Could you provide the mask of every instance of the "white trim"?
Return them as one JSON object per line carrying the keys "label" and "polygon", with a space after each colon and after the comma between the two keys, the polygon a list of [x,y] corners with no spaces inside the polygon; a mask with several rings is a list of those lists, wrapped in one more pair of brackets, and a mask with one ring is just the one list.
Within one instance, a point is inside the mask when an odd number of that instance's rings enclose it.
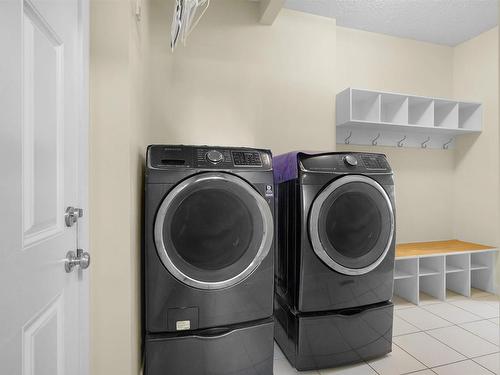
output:
{"label": "white trim", "polygon": [[421,258],[448,255],[462,254],[482,252],[497,252],[500,250],[497,248],[493,248],[491,249],[483,249],[464,251],[448,252],[429,254],[416,255],[406,256],[396,256],[395,260],[406,259]]}
{"label": "white trim", "polygon": [[272,25],[278,16],[286,0],[260,0],[260,23],[266,25]]}
{"label": "white trim", "polygon": [[[79,222],[79,247],[91,253],[89,237],[89,140],[89,53],[90,37],[89,33],[90,23],[90,5],[89,0],[78,0],[78,27],[79,43],[78,50],[80,66],[80,78],[78,83],[79,89],[79,119],[80,121],[78,143],[78,185],[79,207],[84,208],[84,216]],[[80,271],[78,288],[80,300],[79,319],[80,340],[79,347],[79,375],[90,375],[90,292],[89,285],[90,273],[87,269],[85,272]]]}
{"label": "white trim", "polygon": [[382,94],[389,95],[395,95],[406,96],[414,98],[434,100],[443,101],[448,101],[460,103],[481,105],[482,103],[480,102],[460,100],[456,100],[448,98],[424,96],[417,95],[411,94],[406,94],[379,90],[369,89],[357,87],[348,87],[340,91],[342,92],[348,90],[362,91]]}

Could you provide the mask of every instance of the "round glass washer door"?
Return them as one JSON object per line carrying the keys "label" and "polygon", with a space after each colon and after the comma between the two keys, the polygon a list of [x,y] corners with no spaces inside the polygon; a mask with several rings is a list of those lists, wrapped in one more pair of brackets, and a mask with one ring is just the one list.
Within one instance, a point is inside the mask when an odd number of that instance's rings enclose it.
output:
{"label": "round glass washer door", "polygon": [[309,218],[309,231],[313,249],[317,256],[327,265],[335,271],[348,275],[360,275],[369,272],[378,266],[384,259],[391,245],[394,233],[395,220],[392,205],[388,195],[379,183],[368,177],[360,175],[349,175],[335,180],[331,183],[317,196],[312,205]]}
{"label": "round glass washer door", "polygon": [[165,197],[157,213],[154,229],[154,236],[157,252],[163,264],[171,274],[184,284],[201,289],[218,289],[230,287],[244,280],[258,267],[269,252],[273,238],[273,220],[271,211],[267,202],[254,188],[241,178],[227,173],[215,172],[208,172],[195,175],[176,185]]}

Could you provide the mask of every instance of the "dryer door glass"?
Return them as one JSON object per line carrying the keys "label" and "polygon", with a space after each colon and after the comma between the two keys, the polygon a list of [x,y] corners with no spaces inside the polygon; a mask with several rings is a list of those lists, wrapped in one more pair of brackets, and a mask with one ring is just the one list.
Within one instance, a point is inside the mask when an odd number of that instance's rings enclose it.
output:
{"label": "dryer door glass", "polygon": [[183,283],[203,289],[217,289],[236,284],[251,274],[268,253],[271,246],[273,233],[272,216],[268,203],[253,187],[239,177],[224,173],[202,173],[183,181],[168,193],[161,205],[155,224],[155,241],[159,255],[167,269]]}
{"label": "dryer door glass", "polygon": [[386,192],[377,182],[365,176],[351,175],[336,180],[329,185],[318,195],[313,204],[310,217],[310,233],[314,251],[329,266],[339,272],[353,275],[366,273],[373,269],[383,260],[391,245],[394,231],[394,216],[391,202]]}

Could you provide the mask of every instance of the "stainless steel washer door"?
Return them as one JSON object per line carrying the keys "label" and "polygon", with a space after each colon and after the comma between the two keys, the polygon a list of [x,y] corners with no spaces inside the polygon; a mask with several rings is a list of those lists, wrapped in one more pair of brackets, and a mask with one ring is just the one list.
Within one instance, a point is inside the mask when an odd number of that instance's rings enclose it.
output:
{"label": "stainless steel washer door", "polygon": [[169,272],[184,284],[201,289],[219,289],[233,286],[248,277],[260,264],[271,248],[273,237],[273,220],[271,211],[267,202],[254,188],[241,178],[227,173],[215,172],[208,172],[195,175],[183,181],[171,190],[164,199],[157,214],[154,229],[154,238],[158,254],[162,262]]}
{"label": "stainless steel washer door", "polygon": [[326,187],[315,199],[311,208],[309,219],[309,232],[314,252],[327,265],[335,271],[348,275],[358,275],[367,273],[375,268],[382,262],[390,248],[393,239],[395,222],[393,208],[389,197],[380,184],[368,177],[360,175],[349,175],[335,180]]}

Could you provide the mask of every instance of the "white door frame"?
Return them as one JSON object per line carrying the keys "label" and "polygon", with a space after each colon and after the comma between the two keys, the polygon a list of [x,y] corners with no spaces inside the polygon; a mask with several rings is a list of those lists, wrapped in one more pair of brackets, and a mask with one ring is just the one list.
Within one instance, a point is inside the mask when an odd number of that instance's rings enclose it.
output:
{"label": "white door frame", "polygon": [[[89,57],[90,23],[90,4],[89,0],[79,0],[79,6],[78,25],[80,42],[79,53],[80,68],[79,95],[80,110],[79,129],[79,148],[78,152],[79,164],[79,187],[80,207],[90,208],[89,199],[89,123],[90,119],[89,96],[89,67],[90,61]],[[79,284],[81,302],[81,306],[79,327],[82,332],[80,346],[80,375],[90,375],[90,285],[89,287],[90,272],[81,273],[82,278]],[[89,235],[89,213],[84,214],[84,220],[81,220],[80,225],[79,241],[82,248],[91,253]]]}

